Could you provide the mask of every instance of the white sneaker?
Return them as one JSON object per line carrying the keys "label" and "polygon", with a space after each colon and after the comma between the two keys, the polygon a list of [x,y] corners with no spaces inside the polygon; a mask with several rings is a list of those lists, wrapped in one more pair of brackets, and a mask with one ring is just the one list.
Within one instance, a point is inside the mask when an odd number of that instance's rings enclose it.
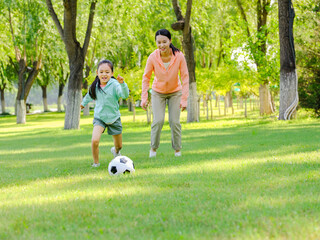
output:
{"label": "white sneaker", "polygon": [[100,165],[100,163],[92,163],[91,166],[95,168],[99,167]]}
{"label": "white sneaker", "polygon": [[181,157],[182,153],[181,155],[181,151],[177,152],[175,152],[175,157]]}
{"label": "white sneaker", "polygon": [[111,149],[111,153],[112,153],[114,157],[121,156],[120,151],[117,153],[116,152],[115,147],[112,147]]}
{"label": "white sneaker", "polygon": [[150,148],[149,157],[150,158],[156,157],[156,151],[154,151],[151,149]]}

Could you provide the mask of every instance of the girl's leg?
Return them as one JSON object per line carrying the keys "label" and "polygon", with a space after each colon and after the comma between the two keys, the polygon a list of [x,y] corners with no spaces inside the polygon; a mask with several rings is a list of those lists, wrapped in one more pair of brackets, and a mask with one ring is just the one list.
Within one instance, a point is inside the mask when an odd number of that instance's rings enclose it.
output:
{"label": "girl's leg", "polygon": [[120,153],[119,152],[122,148],[122,134],[117,134],[119,135],[112,135],[113,139],[116,152],[116,153]]}
{"label": "girl's leg", "polygon": [[93,129],[92,138],[92,152],[94,163],[99,163],[99,144],[101,136],[104,130],[103,126],[95,125]]}
{"label": "girl's leg", "polygon": [[172,145],[173,149],[177,152],[179,152],[181,148],[181,133],[180,114],[180,107],[181,95],[182,95],[181,91],[174,93],[169,97],[168,102],[169,122],[169,123],[171,130],[171,135]]}
{"label": "girl's leg", "polygon": [[151,147],[153,151],[157,151],[155,150],[159,147],[160,141],[160,136],[161,132],[164,122],[165,115],[166,101],[166,96],[163,94],[158,93],[154,91],[153,90],[151,101],[152,101],[153,121],[151,127]]}

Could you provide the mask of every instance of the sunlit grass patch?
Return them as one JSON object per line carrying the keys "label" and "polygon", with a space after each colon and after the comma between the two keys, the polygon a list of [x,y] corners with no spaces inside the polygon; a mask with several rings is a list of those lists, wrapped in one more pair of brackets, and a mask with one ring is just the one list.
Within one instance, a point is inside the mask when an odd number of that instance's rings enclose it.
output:
{"label": "sunlit grass patch", "polygon": [[113,143],[111,136],[104,134],[101,139],[100,150],[101,167],[95,170],[90,167],[92,159],[91,152],[92,116],[81,116],[80,130],[63,130],[64,113],[50,113],[27,116],[27,124],[17,126],[13,117],[0,117],[0,239],[184,239],[319,239],[320,191],[320,125],[317,119],[305,117],[290,121],[278,121],[274,118],[258,117],[246,119],[239,115],[223,117],[216,116],[212,121],[203,119],[198,123],[186,123],[186,114],[182,116],[183,141],[182,158],[175,158],[170,139],[171,135],[169,125],[165,123],[161,137],[161,144],[155,159],[148,159],[150,144],[150,125],[146,123],[145,113],[138,108],[136,122],[132,122],[132,114],[123,108],[123,145],[122,154],[129,156],[135,163],[136,171],[135,175],[125,175],[114,177],[108,176],[107,167],[112,157],[110,150]]}

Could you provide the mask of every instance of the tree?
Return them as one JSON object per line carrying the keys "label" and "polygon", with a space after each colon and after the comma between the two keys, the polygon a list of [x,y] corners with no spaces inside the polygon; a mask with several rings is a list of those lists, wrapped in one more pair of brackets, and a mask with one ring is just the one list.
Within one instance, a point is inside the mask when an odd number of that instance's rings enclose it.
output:
{"label": "tree", "polygon": [[177,20],[178,21],[174,23],[170,26],[177,31],[182,31],[183,39],[183,48],[185,52],[185,55],[189,73],[189,94],[187,110],[188,110],[187,122],[192,122],[199,121],[198,114],[198,105],[197,89],[195,71],[195,64],[193,44],[193,35],[192,37],[190,22],[191,18],[192,0],[187,0],[186,13],[184,18],[182,12],[177,0],[172,0],[172,3]]}
{"label": "tree", "polygon": [[249,20],[248,15],[245,10],[244,3],[240,0],[235,0],[239,8],[241,16],[245,24],[244,26],[248,39],[248,47],[251,53],[253,59],[261,76],[259,92],[260,100],[260,114],[271,114],[274,110],[272,105],[270,89],[269,88],[269,80],[266,73],[264,71],[268,65],[266,57],[267,51],[267,41],[269,32],[268,28],[267,23],[268,16],[271,10],[271,0],[260,0],[256,1],[255,9],[256,11],[256,28],[257,30],[255,36],[251,33]]}
{"label": "tree", "polygon": [[[43,39],[43,21],[45,21],[45,15],[40,3],[30,1],[21,3],[19,2],[12,2],[7,2],[8,16],[8,21],[13,44],[15,52],[16,61],[18,62],[18,66],[16,70],[18,77],[18,90],[16,100],[16,106],[17,124],[24,124],[26,121],[26,103],[25,103],[31,88],[40,70],[42,55],[41,50]],[[11,62],[14,66],[15,64],[11,58]]]}
{"label": "tree", "polygon": [[299,78],[298,82],[299,86],[299,105],[305,108],[312,109],[318,118],[320,115],[320,0],[312,1],[307,1],[299,0],[295,2],[295,7],[296,15],[300,17],[295,19],[295,41],[297,66]]}
{"label": "tree", "polygon": [[51,68],[49,68],[49,62],[43,64],[43,67],[40,72],[38,76],[36,81],[39,86],[41,87],[42,91],[43,106],[44,112],[48,112],[49,110],[47,102],[47,89],[50,83],[53,79],[52,80],[53,75],[51,72]]}
{"label": "tree", "polygon": [[70,75],[68,85],[68,94],[64,128],[67,129],[78,129],[80,120],[80,106],[82,94],[82,87],[84,63],[90,40],[94,17],[97,0],[92,0],[90,4],[90,8],[86,32],[82,48],[76,36],[77,30],[77,0],[63,0],[64,14],[64,26],[63,28],[52,4],[52,0],[45,0],[50,14],[57,28],[61,38],[65,45],[66,51],[68,56],[69,62]]}
{"label": "tree", "polygon": [[0,90],[1,102],[1,106],[2,114],[5,114],[6,112],[5,95],[4,97],[5,90],[12,89],[12,84],[13,86],[12,79],[13,79],[15,74],[14,69],[14,67],[8,62],[0,61]]}
{"label": "tree", "polygon": [[280,48],[280,61],[281,65],[280,74],[280,97],[279,120],[289,120],[295,111],[298,104],[298,83],[296,70],[295,55],[294,41],[293,34],[293,23],[295,15],[293,7],[291,0],[278,0],[279,11],[279,26]]}

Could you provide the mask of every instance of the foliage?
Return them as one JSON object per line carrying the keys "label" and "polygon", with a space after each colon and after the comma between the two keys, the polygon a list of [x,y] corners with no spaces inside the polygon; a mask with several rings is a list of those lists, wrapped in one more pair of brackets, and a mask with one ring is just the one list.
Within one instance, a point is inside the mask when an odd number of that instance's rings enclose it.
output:
{"label": "foliage", "polygon": [[[277,95],[279,91],[279,45],[277,4],[273,0],[267,7],[268,14],[267,25],[257,31],[257,1],[251,0],[241,0],[248,21],[244,21],[236,1],[218,0],[199,0],[193,2],[191,18],[191,23],[194,40],[196,67],[197,89],[201,92],[211,91],[226,92],[237,82],[241,85],[239,94],[244,96],[252,93],[258,95],[258,87],[260,83],[269,83],[273,96]],[[97,2],[90,44],[86,58],[86,63],[94,73],[94,65],[102,59],[110,59],[114,64],[116,71],[124,75],[132,94],[138,99],[145,62],[150,53],[156,49],[154,34],[159,28],[166,28],[171,31],[173,44],[182,50],[181,33],[172,31],[171,24],[176,21],[170,0],[151,1],[147,0],[108,0]],[[0,56],[4,65],[8,64],[10,58],[14,59],[14,49],[8,21],[8,6],[12,13],[15,41],[22,55],[25,47],[29,68],[41,51],[43,55],[43,64],[49,65],[45,69],[53,76],[52,80],[64,84],[69,74],[68,61],[63,44],[52,21],[48,17],[45,1],[3,0],[0,4]],[[314,95],[312,103],[318,98],[312,87],[307,90],[312,81],[316,85],[315,76],[319,63],[319,1],[304,0],[296,0],[294,4],[296,15],[294,28],[298,69],[300,99],[304,102],[304,96]],[[78,0],[78,14],[82,17],[77,17],[77,37],[80,43],[84,41],[89,13],[90,1]],[[53,5],[62,24],[63,17],[63,0],[53,0]],[[179,1],[183,13],[186,7],[186,1]],[[261,47],[266,41],[266,53],[261,52]],[[91,73],[89,77],[89,84],[95,74]],[[247,26],[251,33],[248,37]]]}
{"label": "foliage", "polygon": [[320,34],[319,36],[320,28],[320,0],[316,1],[298,1],[296,7],[297,16],[296,23],[297,28],[296,39],[296,50],[299,80],[299,93],[300,105],[314,110],[315,114],[320,118]]}
{"label": "foliage", "polygon": [[14,84],[13,83],[15,79],[16,75],[15,77],[16,74],[14,66],[10,63],[4,61],[0,61],[0,89],[12,90]]}

